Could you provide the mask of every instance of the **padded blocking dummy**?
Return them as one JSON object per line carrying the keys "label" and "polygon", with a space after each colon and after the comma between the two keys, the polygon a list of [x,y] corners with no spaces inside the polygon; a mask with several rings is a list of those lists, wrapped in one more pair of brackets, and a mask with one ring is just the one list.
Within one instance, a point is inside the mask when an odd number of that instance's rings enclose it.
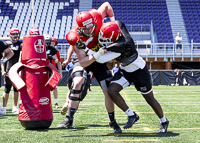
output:
{"label": "padded blocking dummy", "polygon": [[50,91],[54,89],[58,83],[61,77],[57,69],[47,60],[45,44],[43,36],[38,35],[36,36],[23,36],[22,56],[21,61],[12,66],[9,72],[9,77],[12,82],[16,88],[20,92],[19,111],[18,118],[22,126],[26,129],[45,129],[49,128],[53,120],[53,113],[52,108]]}

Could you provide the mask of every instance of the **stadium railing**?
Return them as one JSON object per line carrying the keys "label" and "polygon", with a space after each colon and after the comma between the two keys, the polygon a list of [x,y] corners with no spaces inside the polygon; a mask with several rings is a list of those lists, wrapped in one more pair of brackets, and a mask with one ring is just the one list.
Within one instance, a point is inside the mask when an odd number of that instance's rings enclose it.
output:
{"label": "stadium railing", "polygon": [[[184,60],[184,58],[190,58],[191,61],[193,61],[193,57],[199,57],[200,59],[200,43],[194,43],[190,42],[192,43],[183,43],[182,46],[182,52],[180,52],[180,49],[178,49],[176,55],[175,52],[176,44],[174,43],[148,43],[150,44],[135,43],[138,53],[144,58],[146,58],[146,61],[148,61],[148,58],[154,58],[155,61],[157,61],[157,58],[164,58],[164,61],[168,61],[168,58],[170,58],[170,61],[174,61],[176,57],[177,58],[181,58],[183,62]],[[56,47],[60,52],[62,58],[66,59],[67,57],[67,53],[69,46],[69,44],[58,44]],[[72,58],[75,57],[75,52],[72,56]]]}

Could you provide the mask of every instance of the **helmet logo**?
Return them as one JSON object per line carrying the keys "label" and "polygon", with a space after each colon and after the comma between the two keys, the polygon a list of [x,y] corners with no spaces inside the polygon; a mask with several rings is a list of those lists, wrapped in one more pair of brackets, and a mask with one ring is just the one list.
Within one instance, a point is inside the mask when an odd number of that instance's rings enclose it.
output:
{"label": "helmet logo", "polygon": [[41,53],[45,52],[44,51],[44,46],[45,48],[44,44],[44,40],[43,42],[42,39],[39,39],[34,42],[34,47],[36,51],[36,52]]}
{"label": "helmet logo", "polygon": [[89,19],[83,22],[83,26],[85,26],[91,23],[92,23],[92,18]]}

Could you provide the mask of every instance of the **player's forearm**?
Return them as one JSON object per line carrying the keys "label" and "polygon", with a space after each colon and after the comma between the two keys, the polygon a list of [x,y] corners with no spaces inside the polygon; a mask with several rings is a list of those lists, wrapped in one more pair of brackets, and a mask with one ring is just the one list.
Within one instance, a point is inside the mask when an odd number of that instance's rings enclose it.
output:
{"label": "player's forearm", "polygon": [[1,65],[1,71],[5,71],[5,63],[4,63],[2,64]]}
{"label": "player's forearm", "polygon": [[61,62],[58,62],[57,65],[59,72],[62,71],[62,67]]}
{"label": "player's forearm", "polygon": [[80,64],[82,67],[86,67],[93,63],[95,60],[96,62],[96,60],[93,55],[88,55],[90,56],[87,56],[83,58],[80,60],[79,59]]}
{"label": "player's forearm", "polygon": [[106,13],[109,17],[113,17],[114,15],[114,14],[113,10],[111,6],[107,1],[106,5],[105,10],[106,8]]}
{"label": "player's forearm", "polygon": [[68,63],[71,61],[71,57],[74,52],[73,46],[70,45],[70,46],[67,53],[67,59]]}
{"label": "player's forearm", "polygon": [[99,52],[94,53],[91,55],[84,57],[80,60],[80,63],[82,67],[86,67],[91,64],[95,61],[103,54],[107,52],[105,49],[101,48],[97,51]]}
{"label": "player's forearm", "polygon": [[110,21],[115,21],[114,14],[113,10],[110,4],[108,3],[110,2],[106,2],[104,3],[99,7],[98,11],[102,14],[102,18],[105,18],[107,14],[110,18],[112,20]]}

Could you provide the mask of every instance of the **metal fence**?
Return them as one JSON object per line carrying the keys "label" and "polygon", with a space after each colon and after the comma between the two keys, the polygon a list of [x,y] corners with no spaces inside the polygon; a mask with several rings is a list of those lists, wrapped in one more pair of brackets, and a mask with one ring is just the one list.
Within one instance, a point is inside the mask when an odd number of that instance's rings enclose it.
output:
{"label": "metal fence", "polygon": [[[193,58],[196,57],[200,58],[200,43],[184,43],[182,44],[182,48],[181,52],[180,49],[177,49],[177,53],[175,55],[176,44],[174,43],[157,43],[143,44],[141,43],[137,44],[136,42],[136,48],[138,52],[142,57],[146,58],[146,61],[148,61],[148,58],[155,58],[155,62],[157,59],[158,58],[164,58],[164,61],[167,61],[169,57],[171,61],[174,61],[176,57],[178,57],[182,59],[183,62],[184,58],[190,58],[191,61],[193,61]],[[56,47],[60,52],[62,58],[66,59],[67,57],[67,53],[69,46],[69,44],[58,44]],[[72,56],[73,57],[75,56],[75,52]]]}

